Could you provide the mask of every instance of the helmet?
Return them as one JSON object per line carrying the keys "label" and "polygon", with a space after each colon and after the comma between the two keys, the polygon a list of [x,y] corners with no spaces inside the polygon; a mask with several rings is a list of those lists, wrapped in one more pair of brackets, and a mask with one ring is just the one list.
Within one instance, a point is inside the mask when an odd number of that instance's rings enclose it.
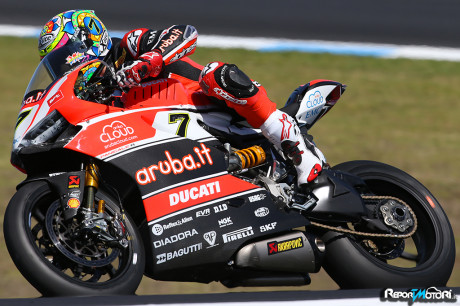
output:
{"label": "helmet", "polygon": [[88,48],[85,53],[89,60],[98,58],[101,59],[108,53],[112,45],[111,39],[106,28],[92,10],[70,10],[59,14],[50,19],[45,25],[40,34],[38,47],[40,58],[42,58],[52,51],[65,45],[70,41],[82,41]]}

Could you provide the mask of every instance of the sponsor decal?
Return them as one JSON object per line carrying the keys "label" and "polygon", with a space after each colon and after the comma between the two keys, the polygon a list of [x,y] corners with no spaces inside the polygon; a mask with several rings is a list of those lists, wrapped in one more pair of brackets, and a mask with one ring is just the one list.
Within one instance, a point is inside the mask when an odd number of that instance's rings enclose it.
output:
{"label": "sponsor decal", "polygon": [[156,79],[158,80],[154,80],[147,82],[141,84],[141,87],[146,87],[157,84],[162,83],[164,83],[168,81],[168,79]]}
{"label": "sponsor decal", "polygon": [[69,198],[68,203],[67,201],[67,205],[69,208],[73,208],[75,209],[79,207],[80,206],[80,202],[78,198]]}
{"label": "sponsor decal", "polygon": [[267,245],[268,251],[268,255],[272,255],[292,250],[301,248],[304,246],[303,243],[302,237],[297,237],[299,238],[290,239],[285,241],[277,242],[279,241],[268,242]]}
{"label": "sponsor decal", "polygon": [[170,206],[176,205],[180,203],[186,203],[190,200],[194,200],[209,197],[207,196],[213,195],[217,193],[220,193],[221,189],[220,188],[219,181],[214,181],[214,182],[203,184],[199,186],[188,189],[182,190],[177,193],[173,193],[169,194],[169,198]]}
{"label": "sponsor decal", "polygon": [[184,240],[198,234],[198,232],[194,229],[173,235],[164,239],[161,239],[153,242],[155,248],[159,248],[163,246],[165,246],[169,244],[178,242],[179,241]]}
{"label": "sponsor decal", "polygon": [[48,105],[51,106],[57,102],[63,99],[64,98],[63,94],[61,90],[60,90],[56,93],[53,96],[47,100]]}
{"label": "sponsor decal", "polygon": [[251,225],[248,227],[244,228],[227,233],[222,235],[222,236],[224,243],[232,242],[233,241],[248,237],[254,235],[254,232]]}
{"label": "sponsor decal", "polygon": [[290,135],[290,132],[293,125],[291,121],[289,119],[287,115],[288,114],[282,114],[282,119],[279,119],[279,120],[283,125],[281,136],[281,139],[279,140],[283,141],[285,139],[289,139]]}
{"label": "sponsor decal", "polygon": [[130,33],[127,38],[127,45],[130,52],[133,57],[135,57],[137,54],[137,50],[138,42],[139,38],[143,31],[141,30],[137,30]]}
{"label": "sponsor decal", "polygon": [[200,217],[204,217],[209,216],[211,212],[210,208],[206,208],[206,209],[199,211],[196,212],[196,216],[197,218]]}
{"label": "sponsor decal", "polygon": [[45,92],[46,91],[39,91],[30,96],[25,99],[22,104],[22,107],[29,104],[34,103],[38,101],[44,96]]}
{"label": "sponsor decal", "polygon": [[84,59],[90,58],[88,57],[90,56],[80,52],[74,52],[73,54],[68,56],[66,59],[66,64],[72,65],[71,66],[80,62]]}
{"label": "sponsor decal", "polygon": [[249,196],[249,200],[251,203],[254,202],[260,201],[266,198],[266,195],[264,194],[259,194],[255,195]]}
{"label": "sponsor decal", "polygon": [[215,213],[223,212],[224,211],[228,210],[228,206],[225,204],[220,204],[218,205],[217,205],[213,208]]}
{"label": "sponsor decal", "polygon": [[98,138],[104,143],[110,143],[103,147],[106,149],[115,145],[137,138],[134,134],[134,129],[122,122],[117,120],[112,122],[112,123],[103,127],[102,132]]}
{"label": "sponsor decal", "polygon": [[152,233],[157,236],[159,236],[163,234],[163,226],[157,223],[152,226]]}
{"label": "sponsor decal", "polygon": [[193,220],[193,218],[191,217],[184,217],[182,218],[177,220],[173,222],[168,222],[170,223],[162,225],[158,224],[154,224],[152,228],[152,233],[156,235],[156,236],[160,236],[163,232],[165,230],[182,225]]}
{"label": "sponsor decal", "polygon": [[196,252],[202,249],[202,243],[198,243],[193,245],[171,252],[160,254],[156,256],[157,260],[156,264],[161,264],[176,258],[182,257],[182,256]]}
{"label": "sponsor decal", "polygon": [[227,101],[231,102],[236,104],[243,105],[247,104],[247,100],[242,100],[235,98],[229,94],[225,91],[220,88],[216,87],[215,86],[214,91],[215,93]]}
{"label": "sponsor decal", "polygon": [[231,225],[233,225],[233,223],[231,219],[231,217],[228,217],[218,220],[219,227],[221,228]]}
{"label": "sponsor decal", "polygon": [[152,31],[149,36],[147,44],[149,45],[153,43],[155,39],[156,35],[158,31]]}
{"label": "sponsor decal", "polygon": [[42,36],[41,36],[39,40],[39,48],[42,49],[46,47],[53,41],[54,37],[52,34],[47,34]]}
{"label": "sponsor decal", "polygon": [[276,228],[277,222],[272,222],[272,223],[260,226],[260,232],[265,232],[273,230]]}
{"label": "sponsor decal", "polygon": [[[224,200],[220,201],[221,204],[214,204],[214,200],[254,189],[259,189],[260,187],[230,175],[223,175],[216,178],[211,178],[173,188],[166,192],[161,192],[149,197],[144,197],[144,205],[148,222],[159,218],[202,203],[204,207],[195,207],[201,210],[198,215],[203,216],[208,215],[213,211],[219,213],[228,210],[227,204],[223,204]],[[185,200],[188,192],[189,199],[185,202],[180,200],[182,191],[182,200]],[[213,204],[214,206],[205,207],[205,203]],[[177,202],[178,197],[179,201]]]}
{"label": "sponsor decal", "polygon": [[169,61],[171,63],[181,58],[190,53],[196,48],[197,42],[195,41],[192,45],[187,48],[185,48],[181,51],[175,54]]}
{"label": "sponsor decal", "polygon": [[258,217],[264,217],[268,215],[269,213],[269,209],[266,207],[261,207],[257,209],[254,212],[255,216]]}
{"label": "sponsor decal", "polygon": [[317,108],[306,112],[305,117],[306,119],[309,118],[316,116],[320,113],[322,109],[321,108]]}
{"label": "sponsor decal", "polygon": [[209,248],[213,247],[219,244],[216,244],[217,233],[215,231],[211,231],[204,234],[203,237],[205,240],[209,245],[210,246],[206,248]]}
{"label": "sponsor decal", "polygon": [[213,161],[210,154],[210,149],[205,144],[201,143],[201,149],[197,147],[192,148],[196,156],[195,158],[192,154],[190,154],[177,158],[172,157],[171,153],[166,149],[164,152],[166,159],[150,166],[139,169],[136,173],[136,181],[141,185],[149,184],[156,181],[158,173],[165,175],[173,174],[176,175],[183,173],[185,171],[193,171],[198,169],[207,164],[212,165]]}
{"label": "sponsor decal", "polygon": [[68,187],[69,189],[74,188],[80,188],[80,176],[76,175],[72,175],[68,177]]}
{"label": "sponsor decal", "polygon": [[156,48],[159,48],[163,54],[165,52],[165,48],[166,48],[172,45],[183,33],[183,32],[176,28],[169,32],[171,33],[168,37],[167,39],[162,39],[159,43],[159,44],[162,43]]}
{"label": "sponsor decal", "polygon": [[312,108],[320,105],[323,104],[324,100],[324,99],[320,92],[318,91],[316,91],[312,94],[310,94],[306,103],[307,104],[307,108]]}

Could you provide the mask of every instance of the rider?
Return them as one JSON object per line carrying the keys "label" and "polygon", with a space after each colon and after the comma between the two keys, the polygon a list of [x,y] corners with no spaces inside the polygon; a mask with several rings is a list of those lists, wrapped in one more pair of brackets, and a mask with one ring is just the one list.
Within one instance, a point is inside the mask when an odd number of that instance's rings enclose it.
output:
{"label": "rider", "polygon": [[247,120],[250,125],[261,130],[264,136],[293,161],[298,174],[298,184],[301,188],[306,187],[322,172],[324,156],[314,145],[303,137],[295,120],[283,111],[277,109],[276,104],[269,99],[265,90],[261,85],[251,79],[235,65],[219,62],[212,62],[203,67],[187,57],[195,51],[198,33],[194,27],[189,25],[174,25],[166,29],[156,30],[141,28],[129,31],[122,39],[116,38],[111,39],[106,28],[92,10],[71,10],[59,14],[48,21],[40,34],[38,50],[41,58],[70,41],[80,40],[88,47],[85,53],[73,54],[71,58],[74,63],[99,58],[112,65],[115,70],[118,84],[123,88],[138,86],[142,80],[150,77],[173,78],[182,82],[187,89],[194,91],[203,91],[206,95],[219,99]]}

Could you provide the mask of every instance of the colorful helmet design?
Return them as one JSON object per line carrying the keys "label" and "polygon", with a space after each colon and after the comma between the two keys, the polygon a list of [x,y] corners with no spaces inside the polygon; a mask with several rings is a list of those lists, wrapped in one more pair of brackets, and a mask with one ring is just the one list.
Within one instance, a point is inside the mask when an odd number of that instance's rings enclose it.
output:
{"label": "colorful helmet design", "polygon": [[42,58],[52,51],[65,45],[69,40],[74,41],[79,40],[83,42],[87,47],[86,55],[91,59],[99,58],[101,59],[110,51],[112,44],[111,39],[106,28],[92,10],[70,10],[59,14],[49,20],[45,25],[40,34],[38,47],[40,57]]}

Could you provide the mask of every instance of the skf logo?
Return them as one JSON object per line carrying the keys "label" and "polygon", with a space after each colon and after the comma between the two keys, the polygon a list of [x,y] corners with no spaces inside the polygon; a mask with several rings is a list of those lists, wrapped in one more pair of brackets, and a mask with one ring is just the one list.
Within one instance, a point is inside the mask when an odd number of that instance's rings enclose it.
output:
{"label": "skf logo", "polygon": [[68,187],[69,189],[74,188],[80,188],[80,177],[76,175],[73,175],[68,177]]}
{"label": "skf logo", "polygon": [[268,253],[268,255],[272,255],[287,251],[293,250],[295,249],[302,248],[303,246],[303,241],[301,236],[297,238],[279,242],[275,241],[267,243]]}

